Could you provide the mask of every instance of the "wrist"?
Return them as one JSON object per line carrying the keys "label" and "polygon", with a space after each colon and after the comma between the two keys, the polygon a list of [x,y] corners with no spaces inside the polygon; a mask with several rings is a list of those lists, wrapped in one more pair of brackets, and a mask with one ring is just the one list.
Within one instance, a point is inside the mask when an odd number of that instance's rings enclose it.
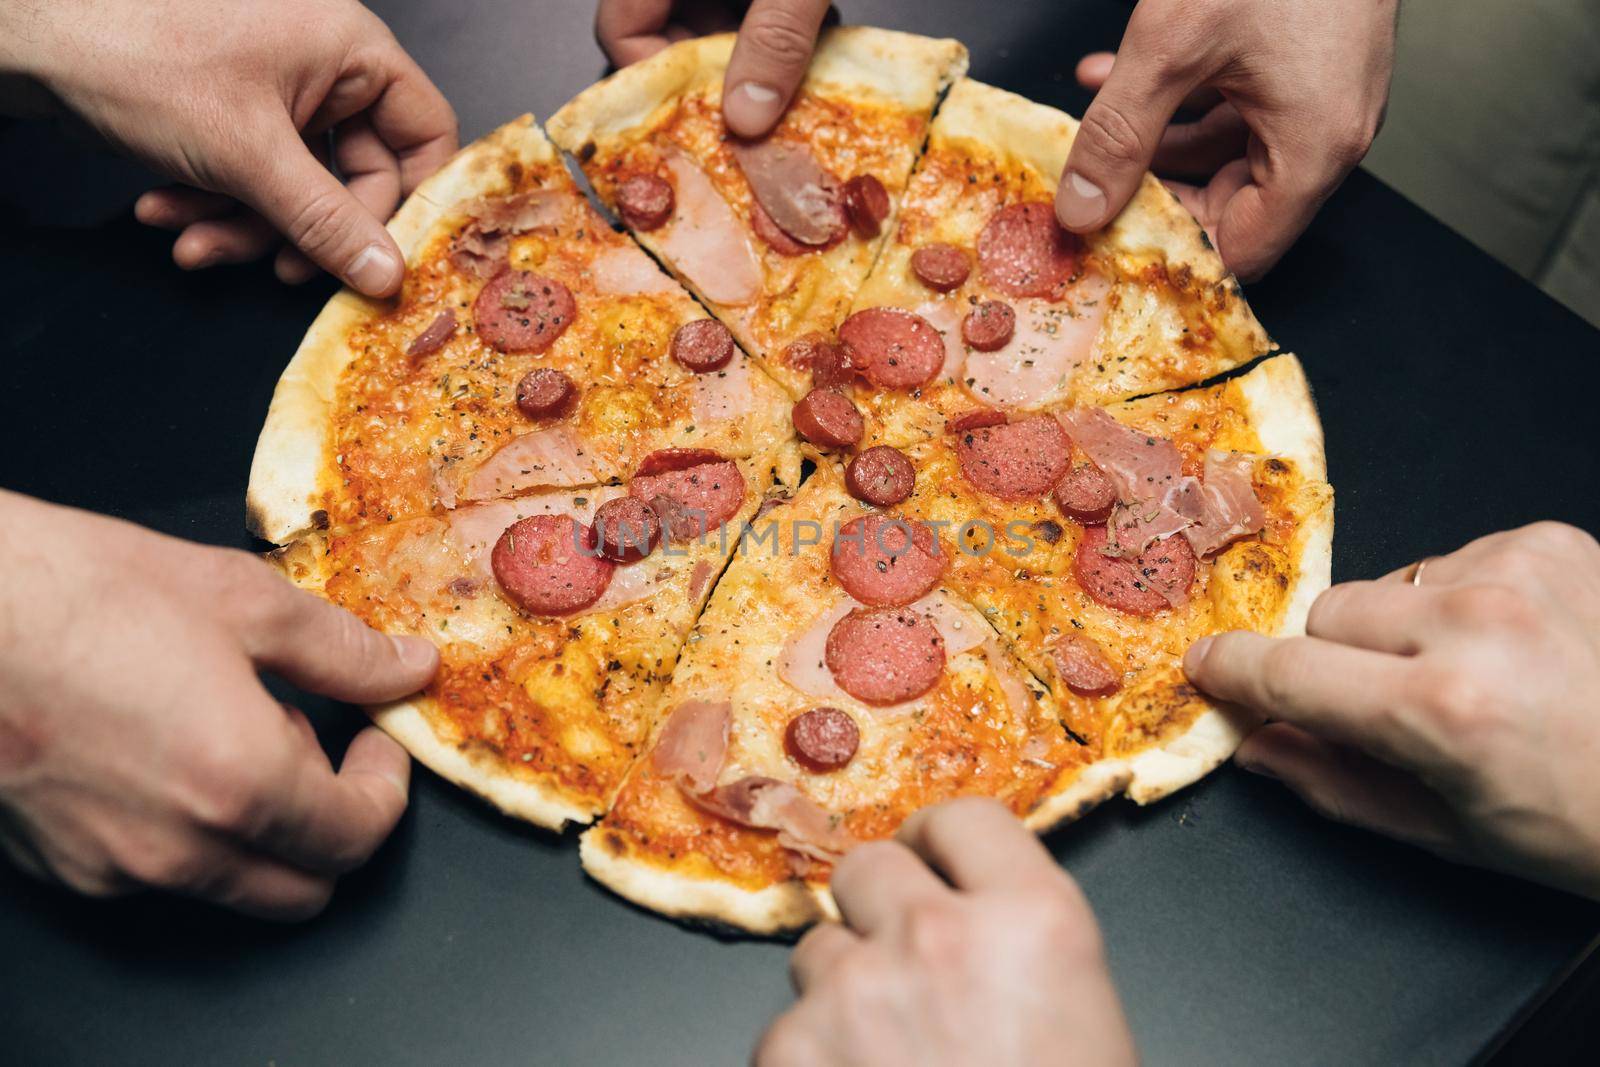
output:
{"label": "wrist", "polygon": [[51,86],[50,72],[56,65],[52,58],[60,48],[59,31],[61,17],[75,14],[61,9],[75,6],[68,0],[0,0],[0,113],[21,117],[36,117],[56,113],[61,108]]}

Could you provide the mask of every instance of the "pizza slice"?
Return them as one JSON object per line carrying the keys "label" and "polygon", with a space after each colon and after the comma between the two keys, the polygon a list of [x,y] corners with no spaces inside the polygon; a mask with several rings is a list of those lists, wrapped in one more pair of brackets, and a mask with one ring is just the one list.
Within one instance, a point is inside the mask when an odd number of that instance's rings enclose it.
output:
{"label": "pizza slice", "polygon": [[1148,173],[1133,200],[1105,230],[1080,238],[1061,229],[1054,220],[1053,197],[1078,124],[1067,114],[965,78],[952,88],[931,126],[929,142],[900,206],[898,222],[838,334],[854,365],[844,377],[862,376],[876,389],[866,401],[881,441],[901,445],[939,434],[946,418],[977,403],[1021,412],[1063,403],[1099,404],[1197,383],[1250,361],[1273,347],[1199,225],[1160,182]]}
{"label": "pizza slice", "polygon": [[733,460],[703,451],[669,449],[648,455],[627,484],[544,491],[345,532],[314,533],[274,553],[274,558],[295,583],[341,605],[384,632],[429,637],[441,650],[442,668],[426,691],[372,711],[374,720],[428,767],[512,815],[558,830],[567,822],[587,822],[603,811],[650,732],[658,699],[688,633],[737,543],[738,532],[770,496],[799,481],[799,451],[787,443],[761,457]]}
{"label": "pizza slice", "polygon": [[918,484],[903,510],[953,534],[949,586],[983,610],[1010,648],[1050,689],[1067,725],[1103,758],[1132,758],[1127,794],[1145,804],[1200,778],[1232,753],[1250,723],[1234,719],[1199,696],[1184,680],[1180,659],[1195,638],[1238,628],[1276,635],[1302,632],[1309,605],[1329,585],[1333,512],[1325,471],[1320,424],[1299,362],[1285,354],[1218,385],[1137,399],[1106,408],[1072,408],[1012,417],[988,408],[953,418],[947,432],[908,450]]}
{"label": "pizza slice", "polygon": [[696,446],[739,458],[759,455],[789,437],[784,391],[738,350],[730,335],[628,238],[596,215],[531,117],[524,116],[466,148],[410,197],[389,226],[409,260],[405,288],[395,300],[379,303],[341,291],[319,315],[279,382],[257,449],[247,501],[250,529],[279,544],[312,529],[343,531],[527,492],[589,485],[623,478],[649,451]]}
{"label": "pizza slice", "polygon": [[830,336],[844,317],[894,221],[895,208],[928,129],[929,117],[941,92],[966,69],[966,50],[957,42],[863,27],[826,30],[820,38],[806,79],[776,130],[757,143],[729,137],[719,113],[722,81],[734,41],[732,34],[685,40],[586,89],[549,119],[555,142],[576,157],[601,198],[796,397],[807,390],[809,347],[788,348],[798,338]]}

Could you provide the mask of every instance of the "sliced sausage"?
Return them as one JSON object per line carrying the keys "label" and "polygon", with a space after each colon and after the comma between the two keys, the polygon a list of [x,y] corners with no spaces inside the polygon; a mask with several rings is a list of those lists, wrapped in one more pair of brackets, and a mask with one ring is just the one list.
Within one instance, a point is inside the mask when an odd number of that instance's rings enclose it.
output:
{"label": "sliced sausage", "polygon": [[726,326],[716,319],[706,318],[694,320],[679,326],[672,336],[669,347],[670,356],[692,373],[707,373],[721,369],[731,361],[735,353],[734,338]]}
{"label": "sliced sausage", "polygon": [[419,357],[431,354],[439,350],[453,335],[457,327],[457,320],[454,310],[446,309],[438,314],[427,327],[411,341],[407,349],[407,355],[411,357]]}
{"label": "sliced sausage", "polygon": [[787,753],[805,768],[816,773],[832,772],[848,764],[855,754],[859,745],[859,730],[854,719],[844,710],[825,706],[811,709],[791,719],[785,731],[785,746]]}
{"label": "sliced sausage", "polygon": [[831,549],[830,562],[833,575],[845,592],[862,603],[875,606],[901,606],[917,600],[936,586],[945,571],[946,559],[931,529],[923,523],[873,514],[856,517],[839,528]]}
{"label": "sliced sausage", "polygon": [[475,302],[473,312],[478,334],[492,347],[505,352],[543,353],[566,331],[576,314],[575,300],[567,287],[559,281],[533,273],[506,268],[486,284]]}
{"label": "sliced sausage", "polygon": [[849,364],[848,352],[843,345],[829,340],[820,333],[811,333],[791,343],[784,350],[783,359],[791,367],[810,374],[814,387],[844,386],[851,383],[855,376]]}
{"label": "sliced sausage", "polygon": [[1053,498],[1064,515],[1086,525],[1105,523],[1117,501],[1115,485],[1101,469],[1090,462],[1075,467],[1066,474],[1053,490]]}
{"label": "sliced sausage", "polygon": [[[656,511],[666,535],[675,543],[702,537],[719,528],[736,514],[745,502],[745,482],[736,464],[708,450],[688,449],[667,449],[648,455],[629,485],[629,495],[645,501]],[[714,457],[700,462],[688,462],[692,453]],[[684,462],[684,466],[669,466],[664,464]]]}
{"label": "sliced sausage", "polygon": [[977,249],[980,272],[986,284],[1011,296],[1059,298],[1066,285],[1079,272],[1083,247],[1079,237],[1062,229],[1056,219],[1053,205],[1042,200],[1007,206],[992,216],[979,235]]}
{"label": "sliced sausage", "polygon": [[634,562],[649,555],[660,542],[662,531],[661,522],[655,511],[646,501],[631,496],[615,497],[601,505],[594,514],[594,528],[601,554],[607,558],[620,563]]}
{"label": "sliced sausage", "polygon": [[659,228],[671,218],[675,208],[675,194],[672,186],[666,179],[654,174],[635,174],[624,180],[617,188],[616,197],[617,208],[623,219],[634,230],[646,232]]}
{"label": "sliced sausage", "polygon": [[646,455],[633,475],[637,478],[651,476],[671,471],[680,471],[704,464],[722,462],[725,458],[722,454],[711,449],[699,448],[667,448],[654,451]]}
{"label": "sliced sausage", "polygon": [[508,599],[530,614],[551,616],[569,614],[592,605],[602,596],[612,577],[615,565],[597,554],[594,531],[570,516],[539,514],[519,520],[504,531],[491,552],[491,568]]}
{"label": "sliced sausage", "polygon": [[821,244],[813,245],[797,241],[783,230],[757,200],[751,204],[750,222],[753,230],[762,241],[781,255],[792,257],[829,249],[840,243],[848,231],[848,227],[841,227],[833,238]]}
{"label": "sliced sausage", "polygon": [[867,449],[853,458],[846,467],[845,477],[847,490],[857,499],[878,507],[891,507],[904,501],[911,496],[915,486],[915,471],[909,459],[899,449],[885,445],[878,445]]}
{"label": "sliced sausage", "polygon": [[1036,415],[1016,422],[968,430],[958,435],[956,450],[962,473],[973,486],[982,491],[1006,500],[1020,500],[1042,497],[1064,476],[1070,462],[1070,440],[1056,419],[1048,415]]}
{"label": "sliced sausage", "polygon": [[1053,665],[1064,683],[1073,692],[1083,696],[1107,696],[1121,687],[1122,674],[1107,659],[1097,643],[1086,635],[1070,632],[1061,636],[1054,644],[1051,651]]}
{"label": "sliced sausage", "polygon": [[944,642],[935,625],[925,615],[900,608],[855,609],[835,623],[825,643],[824,660],[836,683],[848,694],[868,704],[883,705],[899,703],[920,697],[936,686],[945,668]]}
{"label": "sliced sausage", "polygon": [[795,142],[768,138],[758,141],[729,140],[729,145],[750,186],[755,202],[775,226],[794,241],[812,248],[827,246],[842,239],[849,225],[838,179],[824,168],[808,146]]}
{"label": "sliced sausage", "polygon": [[1014,336],[1016,321],[1015,313],[1010,305],[1002,301],[984,301],[975,306],[963,319],[961,330],[963,339],[969,347],[982,352],[996,351],[1006,346]]}
{"label": "sliced sausage", "polygon": [[920,247],[911,255],[910,264],[913,274],[926,286],[940,292],[947,292],[960,287],[970,275],[971,263],[967,253],[959,247],[945,243],[931,243]]}
{"label": "sliced sausage", "polygon": [[551,368],[537,368],[530,371],[519,381],[516,391],[516,405],[528,418],[544,418],[560,414],[567,410],[577,393],[575,386],[565,373]]}
{"label": "sliced sausage", "polygon": [[970,430],[1006,424],[1009,418],[1000,409],[978,408],[948,419],[945,425],[945,432],[953,434],[960,434]]}
{"label": "sliced sausage", "polygon": [[861,440],[864,430],[864,420],[854,402],[833,388],[812,388],[792,409],[792,422],[797,432],[806,440],[821,447],[833,449],[851,447]]}
{"label": "sliced sausage", "polygon": [[871,239],[878,236],[890,212],[890,201],[888,193],[879,179],[869,173],[853,177],[846,182],[843,191],[844,206],[852,227],[862,239]]}
{"label": "sliced sausage", "polygon": [[1185,595],[1192,584],[1196,568],[1195,556],[1186,538],[1176,535],[1156,542],[1134,560],[1106,556],[1102,550],[1108,541],[1105,526],[1088,526],[1080,540],[1074,564],[1074,574],[1080,586],[1097,602],[1130,615],[1151,616],[1171,607],[1171,599]]}
{"label": "sliced sausage", "polygon": [[848,348],[851,365],[879,388],[912,390],[932,381],[945,363],[945,345],[942,335],[920,315],[898,308],[880,307],[866,309],[850,315],[839,327],[839,336]]}

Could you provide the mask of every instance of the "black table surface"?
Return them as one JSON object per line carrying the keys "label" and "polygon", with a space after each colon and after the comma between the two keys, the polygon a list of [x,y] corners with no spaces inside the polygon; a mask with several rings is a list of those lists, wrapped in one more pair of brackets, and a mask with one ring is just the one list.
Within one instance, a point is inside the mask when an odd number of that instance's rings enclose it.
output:
{"label": "black table surface", "polygon": [[[782,944],[713,939],[628,906],[581,875],[573,836],[548,835],[504,818],[422,772],[408,817],[371,864],[345,881],[327,914],[301,927],[272,927],[161,897],[92,903],[0,871],[0,1056],[13,1062],[159,1064],[548,1063],[738,1063],[789,995]],[[1048,841],[1096,905],[1135,1033],[1149,1062],[1463,1062],[1495,1044],[1583,957],[1600,924],[1594,905],[1493,875],[1450,866],[1409,849],[1319,820],[1278,785],[1229,769],[1148,810],[1118,801]],[[1487,532],[1550,516],[1600,530],[1592,409],[1600,335],[1373,179],[1356,173],[1251,302],[1284,347],[1302,355],[1321,404],[1337,507],[1335,579],[1367,578]],[[34,124],[0,128],[0,278],[3,282],[0,485],[121,516],[197,540],[255,548],[241,524],[250,453],[278,373],[331,286],[284,290],[259,266],[188,275],[170,266],[164,237],[138,228],[127,207],[146,180],[135,168]],[[602,73],[586,3],[387,1],[373,5],[456,104],[467,139],[527,109],[543,117]],[[1116,44],[1127,7],[1119,3],[851,2],[845,17],[964,39],[977,77],[1078,112],[1087,100],[1071,79],[1077,55]],[[361,720],[352,710],[304,697],[328,743],[341,746]]]}

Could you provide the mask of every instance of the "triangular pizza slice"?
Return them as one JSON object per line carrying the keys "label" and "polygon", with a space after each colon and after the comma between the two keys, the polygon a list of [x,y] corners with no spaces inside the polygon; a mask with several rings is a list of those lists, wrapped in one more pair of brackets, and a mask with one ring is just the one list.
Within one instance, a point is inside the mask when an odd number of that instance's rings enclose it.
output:
{"label": "triangular pizza slice", "polygon": [[804,82],[777,128],[761,141],[747,142],[728,136],[720,114],[721,87],[734,40],[731,34],[682,41],[591,86],[551,117],[548,128],[556,143],[575,156],[601,198],[796,397],[809,387],[808,347],[790,345],[809,336],[828,337],[844,318],[888,231],[940,94],[966,69],[966,49],[957,42],[863,27],[825,30]]}
{"label": "triangular pizza slice", "polygon": [[1051,204],[1078,123],[1062,112],[966,78],[953,86],[932,124],[929,141],[900,206],[898,222],[839,332],[853,366],[845,376],[861,377],[874,387],[866,402],[878,440],[901,445],[938,434],[946,417],[977,404],[1024,412],[1062,403],[1101,404],[1203,381],[1262,355],[1273,347],[1199,225],[1163,185],[1148,173],[1133,200],[1105,230],[1080,238],[1059,228]]}
{"label": "triangular pizza slice", "polygon": [[650,451],[672,447],[703,447],[733,458],[767,451],[790,436],[785,392],[736,348],[732,337],[625,235],[616,232],[589,206],[556,151],[528,115],[469,145],[410,197],[389,226],[409,260],[404,290],[392,301],[373,302],[342,291],[321,312],[280,379],[256,452],[247,500],[249,527],[278,544],[313,528],[337,531],[443,512],[468,503],[621,479]]}

